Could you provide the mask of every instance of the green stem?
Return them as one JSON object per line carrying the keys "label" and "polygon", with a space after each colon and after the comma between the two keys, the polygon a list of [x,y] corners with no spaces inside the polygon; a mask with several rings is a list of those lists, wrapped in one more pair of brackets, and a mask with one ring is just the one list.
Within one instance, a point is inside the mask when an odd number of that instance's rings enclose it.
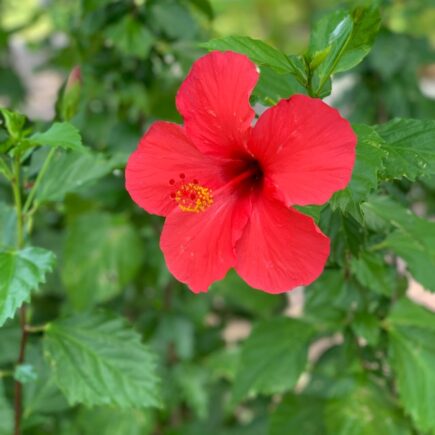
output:
{"label": "green stem", "polygon": [[47,171],[51,161],[57,149],[53,148],[52,148],[44,162],[44,163],[36,179],[35,183],[30,192],[24,205],[23,212],[26,213],[29,211],[38,188],[41,182]]}
{"label": "green stem", "polygon": [[21,249],[24,245],[24,231],[23,212],[21,190],[20,174],[21,170],[20,165],[20,161],[19,157],[14,157],[13,168],[12,187],[15,205],[17,217],[17,236],[16,245],[17,249]]}

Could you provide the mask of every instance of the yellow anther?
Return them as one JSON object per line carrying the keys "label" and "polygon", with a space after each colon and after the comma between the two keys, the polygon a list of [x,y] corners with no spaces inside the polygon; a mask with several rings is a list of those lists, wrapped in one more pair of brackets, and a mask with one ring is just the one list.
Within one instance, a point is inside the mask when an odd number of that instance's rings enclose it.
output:
{"label": "yellow anther", "polygon": [[213,198],[211,189],[195,183],[190,182],[181,185],[175,194],[175,200],[182,211],[186,212],[190,212],[197,213],[202,212],[209,208],[213,203]]}

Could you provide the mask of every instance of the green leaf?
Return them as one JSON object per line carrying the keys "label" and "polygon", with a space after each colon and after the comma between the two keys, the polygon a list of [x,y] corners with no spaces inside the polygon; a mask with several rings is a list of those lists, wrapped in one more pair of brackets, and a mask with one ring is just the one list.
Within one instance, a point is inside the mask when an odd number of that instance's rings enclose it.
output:
{"label": "green leaf", "polygon": [[46,145],[52,147],[58,147],[78,151],[83,151],[83,145],[79,131],[71,124],[67,122],[54,122],[48,130],[42,133],[36,133],[29,137],[28,140],[39,145]]}
{"label": "green leaf", "polygon": [[259,393],[269,394],[287,391],[295,385],[306,365],[308,346],[314,332],[310,325],[299,320],[288,318],[278,318],[263,322],[256,326],[242,348],[241,357],[233,391],[233,401],[238,402],[249,396],[254,396]]}
{"label": "green leaf", "polygon": [[68,225],[63,257],[62,279],[74,307],[78,309],[83,309],[100,302],[104,302],[119,294],[123,288],[135,277],[143,261],[144,251],[139,235],[123,216],[119,216],[95,212],[80,216]]}
{"label": "green leaf", "polygon": [[213,292],[223,297],[226,304],[235,306],[246,312],[262,317],[266,317],[282,308],[284,304],[283,298],[276,295],[272,295],[253,289],[238,276],[234,270],[230,270],[224,279],[213,284]]}
{"label": "green leaf", "polygon": [[13,412],[11,407],[4,394],[4,390],[2,381],[0,378],[0,435],[11,435],[13,432]]}
{"label": "green leaf", "polygon": [[[412,435],[412,430],[407,421],[402,415],[386,391],[384,391],[373,382],[365,380],[353,380],[341,379],[335,387],[336,390],[341,389],[340,393],[337,398],[329,401],[325,408],[325,418],[327,429],[327,433],[333,435],[372,435],[376,434],[395,435]],[[343,389],[339,384],[343,383]]]}
{"label": "green leaf", "polygon": [[376,126],[376,130],[385,142],[384,147],[388,154],[388,158],[385,162],[385,177],[389,179],[398,179],[405,177],[412,181],[419,177],[426,175],[435,174],[435,121],[428,120],[406,119],[395,119],[387,123]]}
{"label": "green leaf", "polygon": [[275,71],[282,74],[289,73],[294,74],[299,80],[303,81],[306,74],[303,62],[300,58],[295,56],[289,57],[280,51],[270,46],[262,41],[245,36],[229,36],[221,38],[214,39],[200,45],[210,51],[215,50],[225,51],[229,50],[246,55],[255,63],[260,66],[266,66],[271,68]]}
{"label": "green leaf", "polygon": [[285,397],[271,416],[269,431],[269,435],[297,434],[310,435],[318,435],[326,433],[326,429],[323,420],[323,416],[324,400],[314,397],[306,395],[297,395],[291,394]]}
{"label": "green leaf", "polygon": [[379,320],[374,314],[367,312],[357,312],[352,322],[351,326],[354,332],[357,336],[361,337],[366,340],[368,344],[374,346],[378,343],[380,334],[380,327]]}
{"label": "green leaf", "polygon": [[25,116],[17,112],[14,112],[0,107],[0,112],[4,119],[4,124],[5,122],[6,129],[13,140],[17,140],[20,136],[26,120]]}
{"label": "green leaf", "polygon": [[360,63],[370,50],[381,23],[380,14],[378,8],[356,8],[351,14],[345,10],[337,10],[327,15],[317,22],[312,31],[309,47],[306,57],[314,73],[312,87],[315,95],[322,96],[326,94],[324,88],[332,74],[350,69]]}
{"label": "green leaf", "polygon": [[23,384],[31,383],[32,382],[36,381],[38,376],[32,364],[20,364],[15,367],[14,374],[14,379],[18,381]]}
{"label": "green leaf", "polygon": [[118,50],[127,55],[134,56],[143,59],[147,58],[155,41],[154,35],[150,32],[144,24],[138,21],[132,15],[125,15],[121,20],[107,28],[105,31],[106,36]]}
{"label": "green leaf", "polygon": [[392,296],[395,285],[395,272],[390,266],[386,264],[382,256],[380,256],[374,253],[365,252],[361,252],[358,257],[353,257],[351,261],[351,270],[361,284],[379,294],[387,296]]}
{"label": "green leaf", "polygon": [[397,385],[401,401],[406,411],[413,419],[417,427],[424,432],[435,431],[435,414],[433,410],[433,404],[435,400],[435,373],[433,369],[435,365],[435,314],[424,308],[406,299],[403,299],[397,302],[387,320],[387,324],[389,336],[389,360],[397,378]]}
{"label": "green leaf", "polygon": [[382,149],[383,139],[376,133],[375,129],[365,125],[354,125],[353,127],[358,137],[358,142],[356,150],[356,160],[352,175],[352,179],[346,189],[336,192],[330,200],[330,204],[333,210],[338,209],[345,211],[353,211],[362,201],[366,199],[370,192],[377,188],[378,182],[378,172],[383,169],[383,160],[387,153]]}
{"label": "green leaf", "polygon": [[214,17],[214,13],[213,8],[210,2],[210,0],[190,0],[190,1],[195,7],[206,15],[209,19],[213,19]]}
{"label": "green leaf", "polygon": [[425,287],[430,290],[435,291],[435,223],[427,221],[415,215],[397,203],[387,197],[374,197],[362,205],[366,220],[377,226],[384,224],[398,229],[389,234],[386,239],[377,246],[378,249],[382,248],[390,249],[405,260],[408,268],[413,276]]}
{"label": "green leaf", "polygon": [[56,383],[71,404],[82,403],[88,406],[99,405],[113,405],[123,408],[143,408],[160,406],[160,402],[154,355],[141,343],[140,335],[128,328],[123,319],[112,317],[99,313],[95,314],[80,315],[63,320],[56,321],[48,325],[44,339],[44,355],[51,367]]}
{"label": "green leaf", "polygon": [[28,302],[31,296],[31,292],[36,290],[40,284],[45,283],[45,275],[52,270],[55,261],[55,257],[53,253],[41,248],[28,247],[17,251],[12,251],[0,250],[0,326],[2,326],[8,318],[12,318],[17,310],[24,302]]}
{"label": "green leaf", "polygon": [[46,201],[61,201],[68,192],[73,192],[80,188],[88,185],[92,182],[108,174],[113,168],[112,163],[104,158],[101,154],[72,152],[70,153],[58,153],[54,156],[47,172],[42,180],[36,193],[36,199],[41,202]]}

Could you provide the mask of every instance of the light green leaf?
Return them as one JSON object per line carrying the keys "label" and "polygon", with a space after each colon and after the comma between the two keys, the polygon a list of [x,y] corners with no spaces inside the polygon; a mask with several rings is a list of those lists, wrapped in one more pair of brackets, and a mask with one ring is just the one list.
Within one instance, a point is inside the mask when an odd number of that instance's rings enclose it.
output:
{"label": "light green leaf", "polygon": [[[366,380],[349,380],[343,379],[341,383],[345,384],[343,389],[340,393],[337,398],[329,401],[325,408],[325,418],[327,429],[327,433],[331,435],[372,435],[376,434],[391,435],[412,435],[412,430],[408,423],[387,393],[375,384]],[[336,384],[335,389],[342,388]]]}
{"label": "light green leaf", "polygon": [[52,270],[55,261],[55,257],[53,253],[41,248],[28,247],[21,250],[15,251],[0,250],[0,326],[4,324],[7,319],[13,317],[16,311],[24,302],[28,302],[31,296],[31,292],[36,290],[40,284],[45,283],[45,275]]}
{"label": "light green leaf", "polygon": [[398,229],[389,234],[386,239],[377,246],[378,249],[382,248],[390,249],[405,260],[410,271],[417,281],[430,290],[435,291],[435,223],[427,221],[415,215],[397,203],[387,197],[374,197],[362,205],[366,220],[376,229],[383,225],[391,226]]}
{"label": "light green leaf", "polygon": [[314,72],[312,87],[315,95],[322,96],[326,95],[325,86],[332,74],[350,69],[360,63],[370,50],[381,23],[380,14],[378,8],[356,8],[351,14],[345,10],[337,10],[327,15],[317,22],[312,31],[309,48],[306,57],[311,67]]}
{"label": "light green leaf", "polygon": [[315,435],[325,434],[326,430],[323,420],[323,416],[324,400],[314,397],[306,395],[298,395],[290,394],[281,402],[275,411],[271,415],[270,425],[268,435],[275,435],[292,434]]}
{"label": "light green leaf", "polygon": [[155,41],[154,35],[150,32],[144,24],[138,21],[132,15],[125,15],[121,20],[107,28],[105,32],[106,37],[111,41],[116,48],[124,54],[138,57],[142,59],[146,59]]}
{"label": "light green leaf", "polygon": [[23,384],[31,383],[32,382],[36,381],[38,377],[33,365],[29,364],[20,364],[15,367],[14,374],[14,379],[18,381]]}
{"label": "light green leaf", "polygon": [[330,204],[333,210],[338,209],[345,211],[351,211],[367,198],[368,194],[376,188],[378,184],[378,172],[383,169],[383,161],[387,153],[382,148],[383,141],[373,128],[365,125],[354,125],[353,128],[358,137],[358,142],[356,150],[356,160],[352,175],[352,179],[346,189],[336,192],[330,200]]}
{"label": "light green leaf", "polygon": [[249,396],[254,396],[259,393],[269,394],[287,391],[295,385],[306,365],[308,345],[313,335],[313,330],[310,325],[299,320],[287,318],[278,318],[262,322],[254,328],[250,336],[243,345],[240,360],[233,391],[233,401],[238,402]]}
{"label": "light green leaf", "polygon": [[4,119],[5,126],[9,134],[14,140],[18,139],[20,135],[24,125],[26,121],[26,117],[20,113],[11,111],[4,108],[0,108],[0,112]]}
{"label": "light green leaf", "polygon": [[405,119],[395,119],[387,123],[376,126],[376,130],[383,139],[385,143],[383,146],[388,153],[388,158],[385,162],[385,177],[391,179],[399,179],[405,177],[412,181],[421,176],[435,174],[435,121],[429,120]]}
{"label": "light green leaf", "polygon": [[112,162],[106,160],[103,156],[88,152],[84,153],[73,152],[69,153],[57,153],[54,157],[36,193],[36,199],[41,202],[44,201],[59,201],[63,199],[66,193],[74,191],[108,174],[113,168]]}
{"label": "light green leaf", "polygon": [[82,403],[89,406],[98,405],[113,405],[123,408],[143,408],[160,406],[160,402],[154,355],[141,342],[140,336],[134,331],[128,328],[122,318],[114,318],[100,313],[94,314],[80,315],[67,319],[54,322],[48,325],[44,339],[44,355],[51,367],[57,385],[65,395],[70,404]]}
{"label": "light green leaf", "polygon": [[0,378],[0,435],[11,435],[13,432],[13,411],[4,394],[4,389],[2,380]]}
{"label": "light green leaf", "polygon": [[123,216],[112,215],[103,213],[90,213],[78,217],[68,226],[63,257],[62,279],[74,307],[78,309],[83,309],[100,302],[104,302],[119,294],[123,288],[134,278],[142,263],[144,255],[143,245],[139,235]]}
{"label": "light green leaf", "polygon": [[67,122],[54,122],[48,130],[42,133],[36,133],[29,137],[28,140],[39,145],[46,145],[52,147],[58,147],[78,151],[83,151],[83,145],[79,131],[71,124]]}
{"label": "light green leaf", "polygon": [[255,63],[260,66],[266,66],[271,68],[277,72],[282,74],[289,73],[294,74],[298,79],[303,82],[306,76],[305,67],[301,58],[295,56],[289,57],[273,47],[261,41],[245,36],[228,36],[221,38],[213,39],[201,45],[203,47],[209,50],[232,51],[246,55]]}
{"label": "light green leaf", "polygon": [[397,378],[397,385],[402,404],[407,412],[413,419],[417,427],[424,432],[435,431],[435,415],[433,405],[435,398],[435,373],[434,369],[435,363],[435,314],[424,308],[405,299],[401,299],[395,306],[387,320],[389,339],[389,360]]}

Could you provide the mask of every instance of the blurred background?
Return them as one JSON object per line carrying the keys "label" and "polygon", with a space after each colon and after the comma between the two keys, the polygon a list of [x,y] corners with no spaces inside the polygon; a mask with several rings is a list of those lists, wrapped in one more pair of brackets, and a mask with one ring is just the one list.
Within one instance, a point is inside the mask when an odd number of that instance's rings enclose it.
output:
{"label": "blurred background", "polygon": [[[160,412],[70,409],[52,384],[49,389],[43,377],[28,391],[25,402],[26,434],[205,434],[265,434],[269,400],[259,398],[234,410],[225,409],[229,386],[234,377],[238,351],[237,343],[248,335],[253,320],[271,318],[279,312],[298,317],[303,309],[303,290],[296,291],[287,296],[272,296],[252,290],[231,272],[224,281],[214,285],[208,294],[196,297],[169,276],[158,246],[161,219],[148,215],[133,204],[124,189],[123,168],[138,139],[155,119],[181,121],[175,109],[175,93],[194,60],[205,52],[199,45],[213,37],[237,34],[260,38],[289,54],[300,53],[307,47],[311,24],[325,13],[344,4],[353,6],[358,3],[327,0],[36,0],[0,0],[0,105],[20,110],[42,127],[54,118],[58,95],[72,69],[80,66],[80,103],[72,122],[80,129],[85,143],[92,151],[89,155],[61,154],[55,159],[39,193],[51,201],[34,221],[33,244],[56,251],[59,266],[35,300],[32,316],[36,324],[46,322],[63,313],[98,306],[120,312],[130,320],[159,355],[166,407]],[[382,2],[383,25],[372,52],[355,70],[335,77],[331,101],[353,122],[382,123],[396,116],[435,119],[435,2],[430,0],[386,0]],[[413,191],[413,208],[417,213],[434,216],[435,210],[435,180],[426,180]],[[16,359],[16,350],[5,337],[19,337],[16,324],[0,329],[0,362],[5,364]],[[414,283],[410,283],[412,296],[435,309],[435,299]],[[39,150],[28,169],[29,177],[39,169],[45,150]],[[402,192],[409,192],[410,186],[404,181],[392,194],[399,198]],[[8,199],[10,194],[7,186],[0,181],[0,199]],[[318,354],[323,347],[321,342],[311,353]],[[41,353],[35,343],[32,353]],[[57,182],[62,173],[63,185]]]}

